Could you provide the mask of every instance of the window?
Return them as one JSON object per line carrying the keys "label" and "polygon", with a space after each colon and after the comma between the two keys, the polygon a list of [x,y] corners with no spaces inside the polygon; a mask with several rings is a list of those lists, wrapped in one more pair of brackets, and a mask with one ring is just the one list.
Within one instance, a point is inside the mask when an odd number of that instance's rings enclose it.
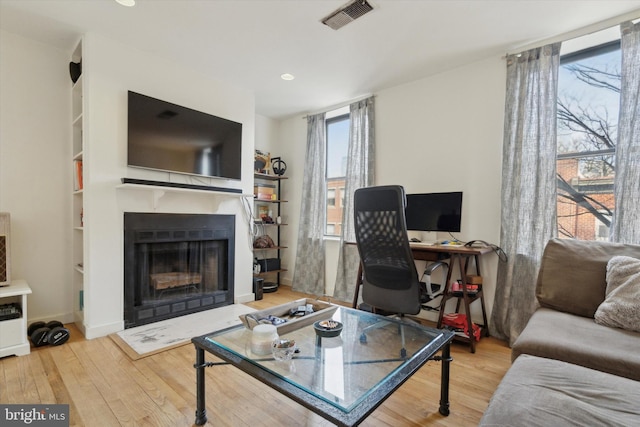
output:
{"label": "window", "polygon": [[620,83],[620,69],[621,59],[619,40],[562,56],[558,81],[558,108],[557,119],[558,131],[557,170],[558,198],[557,202],[558,236],[590,240],[607,240],[614,206],[613,186],[615,173],[615,150],[617,135]]}
{"label": "window", "polygon": [[343,205],[342,201],[344,190],[348,149],[350,120],[348,113],[326,119],[327,156],[326,167],[326,184],[327,192],[326,211],[327,224],[325,230],[326,236],[339,236],[341,232]]}
{"label": "window", "polygon": [[335,207],[336,205],[336,189],[334,188],[328,188],[327,193],[327,207]]}

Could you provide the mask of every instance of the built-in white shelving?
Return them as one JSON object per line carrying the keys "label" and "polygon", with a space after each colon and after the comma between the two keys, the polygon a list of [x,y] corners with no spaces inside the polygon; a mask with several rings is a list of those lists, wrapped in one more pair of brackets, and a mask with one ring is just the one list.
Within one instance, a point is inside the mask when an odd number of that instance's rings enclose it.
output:
{"label": "built-in white shelving", "polygon": [[[83,75],[82,74],[72,86],[71,93],[72,119],[71,125],[72,131],[72,155],[70,167],[73,175],[72,204],[72,269],[74,323],[84,332],[84,313],[83,309],[85,270],[85,241],[86,237],[84,227],[85,204],[84,189],[86,172],[85,151],[85,107]],[[72,62],[81,63],[83,58],[82,40],[80,40],[70,58]]]}

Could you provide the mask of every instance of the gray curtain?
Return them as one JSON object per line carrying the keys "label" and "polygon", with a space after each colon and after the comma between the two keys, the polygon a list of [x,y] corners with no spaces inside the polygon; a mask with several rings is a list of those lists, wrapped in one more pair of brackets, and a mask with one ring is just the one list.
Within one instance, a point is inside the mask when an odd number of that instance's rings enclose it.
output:
{"label": "gray curtain", "polygon": [[625,22],[621,26],[621,52],[622,53],[620,107],[618,129],[618,140],[616,148],[616,170],[614,187],[615,207],[610,240],[623,243],[640,244],[640,93],[640,23]]}
{"label": "gray curtain", "polygon": [[326,193],[325,177],[326,163],[325,113],[308,116],[307,148],[303,181],[301,210],[297,246],[297,252],[292,286],[292,290],[318,295],[325,295],[325,252],[324,235],[326,220],[326,211],[325,207]]}
{"label": "gray curtain", "polygon": [[375,143],[374,126],[375,120],[374,109],[374,97],[370,97],[364,100],[350,104],[350,130],[342,224],[340,242],[340,250],[335,287],[333,297],[342,301],[352,301],[354,294],[357,273],[360,261],[356,245],[345,243],[348,242],[355,242],[355,237],[353,213],[353,194],[356,189],[373,185],[374,181],[374,161]]}
{"label": "gray curtain", "polygon": [[543,250],[548,240],[556,235],[556,105],[560,42],[507,57],[507,77],[502,171],[501,246],[508,256],[508,262],[499,262],[496,291],[490,325],[492,335],[513,343],[536,308],[535,289],[538,268]]}

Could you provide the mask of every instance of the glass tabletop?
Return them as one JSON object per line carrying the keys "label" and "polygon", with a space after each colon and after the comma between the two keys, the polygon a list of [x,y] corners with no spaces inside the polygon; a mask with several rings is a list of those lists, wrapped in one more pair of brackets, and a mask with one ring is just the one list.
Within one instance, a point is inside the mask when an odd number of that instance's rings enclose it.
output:
{"label": "glass tabletop", "polygon": [[330,315],[331,319],[342,323],[343,329],[339,336],[330,338],[318,336],[312,324],[280,335],[280,338],[295,340],[298,351],[290,361],[276,361],[271,354],[261,355],[253,353],[251,343],[252,331],[241,325],[200,337],[202,346],[215,354],[215,348],[221,348],[271,374],[345,412],[349,412],[372,394],[384,394],[379,388],[396,387],[453,338],[451,332],[423,326],[406,320],[402,321],[340,306]]}

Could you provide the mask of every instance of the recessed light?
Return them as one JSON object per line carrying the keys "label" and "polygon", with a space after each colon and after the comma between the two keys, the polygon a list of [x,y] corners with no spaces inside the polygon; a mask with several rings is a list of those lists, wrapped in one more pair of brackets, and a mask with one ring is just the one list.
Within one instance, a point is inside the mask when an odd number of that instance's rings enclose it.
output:
{"label": "recessed light", "polygon": [[295,78],[295,76],[291,74],[287,73],[285,73],[281,75],[281,79],[288,81],[294,80]]}
{"label": "recessed light", "polygon": [[129,7],[133,7],[135,4],[135,0],[114,0],[118,3],[124,6]]}

